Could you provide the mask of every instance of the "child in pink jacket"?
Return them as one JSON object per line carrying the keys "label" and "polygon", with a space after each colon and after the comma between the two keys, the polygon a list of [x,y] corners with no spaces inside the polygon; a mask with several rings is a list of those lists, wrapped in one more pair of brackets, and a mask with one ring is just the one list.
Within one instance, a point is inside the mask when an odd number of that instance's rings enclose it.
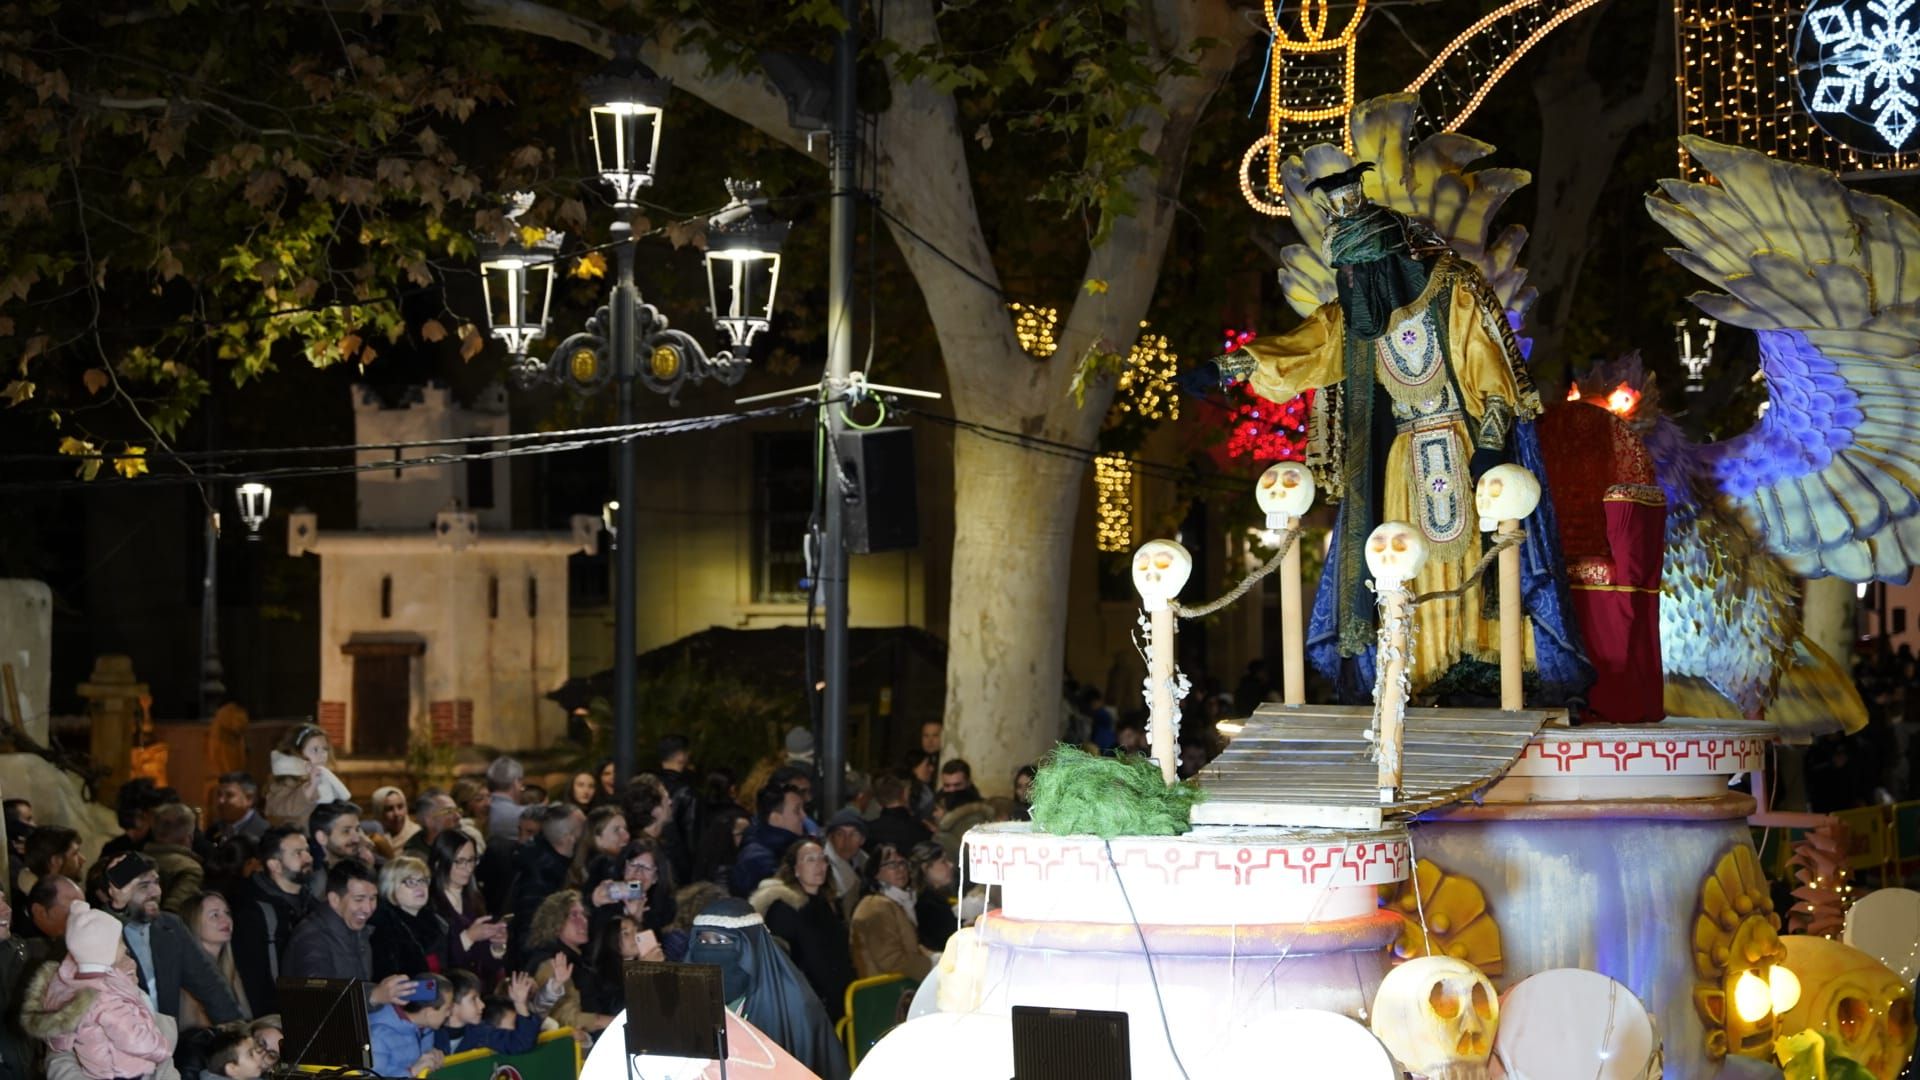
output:
{"label": "child in pink jacket", "polygon": [[132,1080],[152,1077],[171,1061],[173,1047],[136,980],[134,962],[124,942],[120,921],[77,900],[72,906],[66,936],[69,954],[56,968],[43,968],[30,985],[21,1019],[29,1034],[45,1041],[54,1052],[70,1051],[89,1080]]}

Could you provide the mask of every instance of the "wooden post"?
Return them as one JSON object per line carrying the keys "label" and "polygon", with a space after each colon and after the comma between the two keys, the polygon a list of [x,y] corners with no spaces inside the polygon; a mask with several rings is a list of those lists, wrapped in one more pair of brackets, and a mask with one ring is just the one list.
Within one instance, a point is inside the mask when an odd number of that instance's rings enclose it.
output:
{"label": "wooden post", "polygon": [[1152,732],[1152,751],[1160,766],[1164,781],[1171,786],[1177,779],[1177,728],[1179,721],[1173,687],[1175,648],[1175,615],[1170,606],[1163,604],[1151,610],[1151,647],[1149,657],[1149,673],[1151,688],[1149,703]]}
{"label": "wooden post", "polygon": [[1376,704],[1378,773],[1380,800],[1383,804],[1396,801],[1402,786],[1404,729],[1405,681],[1408,664],[1408,626],[1411,609],[1411,592],[1405,581],[1379,586],[1379,615],[1383,629],[1384,658],[1381,663]]}
{"label": "wooden post", "polygon": [[[1283,681],[1283,702],[1288,705],[1305,705],[1305,684],[1304,633],[1301,586],[1301,535],[1295,534],[1283,556],[1281,571],[1281,602]],[[1300,518],[1289,516],[1284,526],[1287,530],[1296,529]]]}
{"label": "wooden post", "polygon": [[[1523,680],[1524,649],[1521,586],[1521,551],[1518,543],[1501,550],[1498,555],[1501,688],[1501,708],[1509,712],[1524,709]],[[1501,520],[1495,536],[1503,540],[1519,533],[1519,521]]]}

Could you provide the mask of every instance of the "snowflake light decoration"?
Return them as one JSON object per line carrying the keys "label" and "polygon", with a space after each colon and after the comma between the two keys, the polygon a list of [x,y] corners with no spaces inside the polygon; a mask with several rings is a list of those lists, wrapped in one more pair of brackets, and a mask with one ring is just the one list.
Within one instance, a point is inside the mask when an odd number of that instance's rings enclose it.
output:
{"label": "snowflake light decoration", "polygon": [[1810,5],[1802,18],[1796,39],[1795,56],[1801,102],[1814,122],[1835,140],[1869,154],[1895,154],[1911,148],[1920,122],[1920,97],[1916,97],[1916,83],[1920,81],[1920,29],[1914,23],[1914,0],[1841,0]]}

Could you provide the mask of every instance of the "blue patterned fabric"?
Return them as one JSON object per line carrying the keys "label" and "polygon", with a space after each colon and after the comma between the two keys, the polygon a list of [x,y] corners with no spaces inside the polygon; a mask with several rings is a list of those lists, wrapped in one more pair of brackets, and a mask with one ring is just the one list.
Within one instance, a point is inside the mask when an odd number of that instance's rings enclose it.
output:
{"label": "blue patterned fabric", "polygon": [[[1557,546],[1558,526],[1551,495],[1543,483],[1541,502],[1525,525],[1527,535],[1522,544],[1522,588],[1525,612],[1531,616],[1540,689],[1534,704],[1559,704],[1583,696],[1595,677],[1571,609],[1564,564]],[[1317,672],[1334,683],[1338,700],[1349,705],[1370,703],[1375,674],[1375,656],[1372,647],[1344,664],[1338,648],[1338,602],[1340,591],[1336,578],[1343,521],[1336,521],[1310,619],[1307,638],[1308,659]],[[1518,463],[1539,478],[1547,475],[1535,426],[1530,420],[1517,423],[1512,442]],[[1343,501],[1338,514],[1342,520],[1354,502]]]}

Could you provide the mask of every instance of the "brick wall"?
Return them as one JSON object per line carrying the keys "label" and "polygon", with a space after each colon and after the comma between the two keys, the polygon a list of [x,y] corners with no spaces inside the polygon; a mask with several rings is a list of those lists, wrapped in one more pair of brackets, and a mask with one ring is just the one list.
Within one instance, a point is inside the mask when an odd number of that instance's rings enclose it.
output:
{"label": "brick wall", "polygon": [[433,701],[430,706],[430,717],[432,741],[437,746],[455,746],[470,745],[472,741],[473,719],[473,702],[469,699]]}
{"label": "brick wall", "polygon": [[347,703],[337,701],[321,701],[319,705],[317,724],[323,731],[338,753],[343,752],[346,745],[346,729]]}

